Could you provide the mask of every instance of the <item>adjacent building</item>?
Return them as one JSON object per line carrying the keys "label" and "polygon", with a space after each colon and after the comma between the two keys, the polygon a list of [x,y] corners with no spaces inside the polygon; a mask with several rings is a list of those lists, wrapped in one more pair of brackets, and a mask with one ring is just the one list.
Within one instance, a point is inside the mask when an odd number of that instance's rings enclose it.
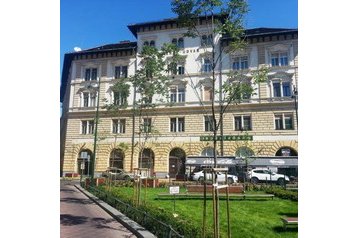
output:
{"label": "adjacent building", "polygon": [[[186,172],[185,166],[187,156],[211,156],[213,152],[211,137],[212,131],[210,123],[211,86],[210,79],[212,63],[209,56],[211,50],[207,47],[212,40],[224,42],[220,46],[225,47],[225,37],[211,34],[208,30],[207,23],[201,19],[198,24],[201,37],[193,38],[182,36],[186,29],[178,27],[175,18],[135,24],[127,26],[136,38],[136,42],[123,41],[94,48],[65,54],[61,85],[61,98],[63,114],[61,118],[61,173],[89,173],[89,164],[94,152],[94,137],[97,113],[99,119],[96,146],[95,172],[100,173],[108,167],[118,167],[130,172],[138,168],[148,168],[151,175],[162,177],[181,178]],[[251,161],[262,161],[257,166],[275,166],[289,175],[297,175],[298,137],[297,100],[298,78],[298,29],[257,28],[246,30],[247,48],[241,51],[222,55],[222,62],[215,72],[218,78],[225,82],[230,71],[241,71],[249,81],[252,77],[252,71],[263,65],[269,66],[268,81],[255,86],[255,94],[236,104],[229,106],[223,118],[223,155],[238,158],[251,157]],[[177,65],[177,71],[170,73],[171,81],[168,88],[170,107],[164,104],[145,112],[145,119],[133,115],[133,101],[141,96],[131,88],[128,97],[124,98],[112,89],[116,80],[134,75],[140,64],[139,54],[144,44],[159,48],[165,43],[175,43],[180,49],[180,54],[185,56],[185,60]],[[145,125],[156,130],[145,141],[139,134],[140,125]],[[120,105],[126,103],[127,107],[114,113],[103,108],[107,103]]]}

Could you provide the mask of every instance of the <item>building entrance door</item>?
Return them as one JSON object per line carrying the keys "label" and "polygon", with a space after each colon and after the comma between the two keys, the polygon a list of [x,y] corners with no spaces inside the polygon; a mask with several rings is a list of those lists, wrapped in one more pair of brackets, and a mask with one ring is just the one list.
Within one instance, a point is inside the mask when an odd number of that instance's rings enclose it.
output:
{"label": "building entrance door", "polygon": [[185,175],[185,151],[180,148],[175,148],[170,152],[169,157],[169,168],[168,170],[170,179],[171,178],[180,179],[184,179]]}

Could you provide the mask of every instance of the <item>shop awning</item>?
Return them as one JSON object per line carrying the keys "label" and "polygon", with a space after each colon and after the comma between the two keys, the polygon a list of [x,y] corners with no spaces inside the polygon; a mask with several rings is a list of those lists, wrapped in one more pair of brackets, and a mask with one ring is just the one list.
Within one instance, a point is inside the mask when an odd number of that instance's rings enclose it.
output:
{"label": "shop awning", "polygon": [[[247,165],[253,167],[282,167],[280,168],[289,167],[298,167],[298,156],[274,156],[270,157],[248,157],[247,160]],[[244,166],[246,165],[246,161],[242,158],[238,158],[237,161],[239,166]]]}
{"label": "shop awning", "polygon": [[[241,166],[245,166],[247,165],[253,167],[279,167],[283,168],[288,167],[298,167],[298,156],[279,156],[263,157],[259,157],[255,156],[246,158],[246,159],[238,157],[230,156],[217,156],[217,166],[234,166],[236,165]],[[214,164],[214,158],[206,156],[186,156],[185,166],[209,166]],[[247,159],[247,164],[246,162]]]}
{"label": "shop awning", "polygon": [[[185,165],[188,166],[210,166],[214,164],[214,159],[213,157],[203,156],[189,156],[187,157],[186,158]],[[234,166],[238,163],[237,162],[234,156],[221,156],[217,157],[217,165],[220,166]]]}

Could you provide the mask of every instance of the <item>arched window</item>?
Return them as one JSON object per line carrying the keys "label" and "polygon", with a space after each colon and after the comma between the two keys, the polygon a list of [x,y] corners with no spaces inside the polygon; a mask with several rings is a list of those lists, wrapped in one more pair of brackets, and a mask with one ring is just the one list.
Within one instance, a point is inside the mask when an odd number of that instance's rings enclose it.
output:
{"label": "arched window", "polygon": [[[214,156],[214,149],[211,147],[206,147],[206,149],[205,147],[201,153],[202,156],[206,156],[210,157]],[[218,151],[216,154],[219,155]]]}
{"label": "arched window", "polygon": [[249,157],[254,155],[254,153],[250,148],[246,147],[241,147],[239,148],[238,148],[235,154],[236,157],[241,157],[239,158],[245,157],[243,158]]}
{"label": "arched window", "polygon": [[290,147],[282,147],[276,152],[275,156],[298,156],[298,155],[297,151]]}
{"label": "arched window", "polygon": [[147,148],[146,147],[139,155],[139,160],[138,162],[139,168],[145,168],[149,169],[149,175],[151,175],[152,177],[154,170],[154,157],[155,159],[154,153],[151,149]]}
{"label": "arched window", "polygon": [[119,149],[113,149],[110,155],[109,162],[109,167],[114,167],[118,168],[123,169],[123,165],[124,155],[123,151]]}

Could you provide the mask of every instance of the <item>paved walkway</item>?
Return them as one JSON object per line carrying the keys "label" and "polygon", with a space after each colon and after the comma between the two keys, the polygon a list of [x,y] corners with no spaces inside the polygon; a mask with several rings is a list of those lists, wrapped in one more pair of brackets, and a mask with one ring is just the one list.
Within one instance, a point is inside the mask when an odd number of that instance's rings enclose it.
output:
{"label": "paved walkway", "polygon": [[65,181],[61,181],[60,192],[61,201],[60,206],[61,238],[98,238],[102,237],[111,238],[134,238],[136,236],[123,226],[86,196],[73,186],[73,182]]}

